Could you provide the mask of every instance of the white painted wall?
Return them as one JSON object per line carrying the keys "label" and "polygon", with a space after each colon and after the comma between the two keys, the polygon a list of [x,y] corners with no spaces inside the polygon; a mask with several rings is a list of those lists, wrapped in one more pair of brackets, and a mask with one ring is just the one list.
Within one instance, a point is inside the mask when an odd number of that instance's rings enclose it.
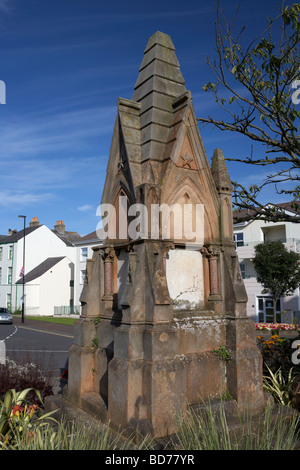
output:
{"label": "white painted wall", "polygon": [[[71,261],[75,262],[75,247],[69,247],[54,233],[45,225],[41,225],[41,226],[29,234],[25,238],[25,274],[29,272],[49,257],[67,256]],[[23,239],[20,239],[17,244],[15,264],[16,268],[15,273],[15,283],[19,278],[20,271],[23,264]]]}
{"label": "white painted wall", "polygon": [[70,303],[70,282],[73,263],[68,258],[64,258],[40,277],[26,284],[25,289],[25,314],[54,315],[54,306],[68,306]]}
{"label": "white painted wall", "polygon": [[[39,315],[40,313],[39,303],[40,301],[40,279],[37,279],[25,285],[25,316],[35,315]],[[22,286],[18,286],[18,290],[22,293]],[[21,307],[21,302],[20,305]]]}
{"label": "white painted wall", "polygon": [[[76,247],[72,246],[68,246],[54,233],[46,225],[41,225],[30,233],[25,236],[25,275],[49,257],[65,256],[75,264],[76,260]],[[1,245],[3,249],[3,255],[0,264],[2,268],[2,282],[0,286],[0,306],[5,308],[7,295],[11,293],[12,303],[12,311],[22,306],[22,286],[15,283],[20,279],[20,272],[23,265],[23,238],[14,243],[14,259],[9,261],[8,256],[9,244],[5,244]],[[7,285],[7,270],[9,266],[13,266],[13,286]],[[24,290],[30,301],[30,289],[27,290],[27,282]],[[32,299],[33,305],[37,305],[35,299]],[[69,305],[69,297],[68,301],[65,305]],[[68,282],[71,280],[68,276]],[[34,292],[33,296],[37,295]],[[31,288],[32,292],[35,290]]]}

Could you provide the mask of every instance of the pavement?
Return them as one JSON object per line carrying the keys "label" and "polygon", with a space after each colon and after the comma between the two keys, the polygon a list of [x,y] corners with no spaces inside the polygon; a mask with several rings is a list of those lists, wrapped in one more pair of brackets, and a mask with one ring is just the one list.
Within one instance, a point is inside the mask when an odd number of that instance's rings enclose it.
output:
{"label": "pavement", "polygon": [[[15,316],[13,320],[13,324],[20,327],[34,329],[38,331],[44,331],[66,335],[70,335],[70,337],[73,337],[74,331],[74,325],[68,325],[56,323],[48,322],[43,320],[28,318],[25,316],[23,324],[21,317]],[[51,378],[51,383],[54,395],[61,395],[63,387],[67,384],[67,380],[61,379],[60,375],[55,375]]]}

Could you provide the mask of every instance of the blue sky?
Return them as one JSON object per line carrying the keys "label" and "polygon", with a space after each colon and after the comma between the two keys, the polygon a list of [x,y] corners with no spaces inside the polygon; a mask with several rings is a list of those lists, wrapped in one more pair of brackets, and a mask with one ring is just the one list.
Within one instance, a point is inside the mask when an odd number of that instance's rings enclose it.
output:
{"label": "blue sky", "polygon": [[[95,211],[101,199],[114,124],[118,97],[130,99],[149,37],[158,30],[170,35],[175,46],[187,89],[191,90],[197,116],[206,117],[209,113],[217,118],[218,109],[212,97],[202,91],[202,85],[213,78],[205,59],[207,55],[213,56],[215,11],[214,2],[209,0],[151,0],[104,1],[100,0],[0,0],[0,79],[6,83],[6,105],[0,105],[0,157],[1,173],[0,196],[0,234],[6,234],[8,229],[22,229],[23,223],[18,214],[27,215],[27,223],[36,215],[40,222],[52,229],[57,220],[64,220],[67,230],[76,231],[83,235],[94,231],[98,222]],[[265,28],[265,17],[277,15],[276,1],[241,0],[238,23],[246,26],[245,36],[251,38]],[[215,147],[221,147],[226,157],[248,156],[251,150],[251,142],[231,133],[227,134],[207,128],[200,130],[209,160]],[[262,178],[264,170],[259,173],[252,167],[229,163],[230,177],[246,183],[254,183]],[[237,2],[229,0],[220,2],[230,17]],[[269,198],[275,201],[277,196],[271,194]]]}

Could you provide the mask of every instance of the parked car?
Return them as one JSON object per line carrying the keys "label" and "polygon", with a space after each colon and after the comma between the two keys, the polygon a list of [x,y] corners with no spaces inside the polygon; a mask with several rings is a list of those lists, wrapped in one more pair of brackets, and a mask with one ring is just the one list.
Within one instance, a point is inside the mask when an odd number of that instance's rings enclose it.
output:
{"label": "parked car", "polygon": [[6,308],[0,308],[0,323],[4,323],[11,324],[13,323],[13,318],[11,312]]}

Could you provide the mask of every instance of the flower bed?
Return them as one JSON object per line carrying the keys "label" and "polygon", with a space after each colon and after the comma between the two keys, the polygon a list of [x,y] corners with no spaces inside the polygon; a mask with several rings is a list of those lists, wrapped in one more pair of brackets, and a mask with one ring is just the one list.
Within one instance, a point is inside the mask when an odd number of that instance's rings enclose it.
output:
{"label": "flower bed", "polygon": [[292,355],[295,349],[294,349],[293,345],[295,338],[290,338],[280,337],[274,334],[268,338],[267,340],[265,336],[257,336],[257,344],[262,354],[263,362],[263,371],[264,375],[269,375],[268,368],[275,374],[280,368],[285,379],[289,374],[292,368],[294,374],[297,375],[300,373],[300,366],[292,364]]}
{"label": "flower bed", "polygon": [[[51,371],[40,369],[36,363],[26,363],[22,365],[18,364],[12,360],[7,359],[5,363],[0,365],[0,401],[4,396],[8,389],[15,389],[18,391],[29,388],[33,388],[39,390],[44,401],[45,396],[52,395],[53,393],[51,382]],[[29,393],[27,399],[35,398],[35,393]],[[34,400],[33,403],[29,403],[34,405]]]}
{"label": "flower bed", "polygon": [[256,330],[265,331],[279,330],[284,331],[295,331],[300,330],[300,325],[291,324],[283,323],[256,323],[255,326],[256,326]]}

